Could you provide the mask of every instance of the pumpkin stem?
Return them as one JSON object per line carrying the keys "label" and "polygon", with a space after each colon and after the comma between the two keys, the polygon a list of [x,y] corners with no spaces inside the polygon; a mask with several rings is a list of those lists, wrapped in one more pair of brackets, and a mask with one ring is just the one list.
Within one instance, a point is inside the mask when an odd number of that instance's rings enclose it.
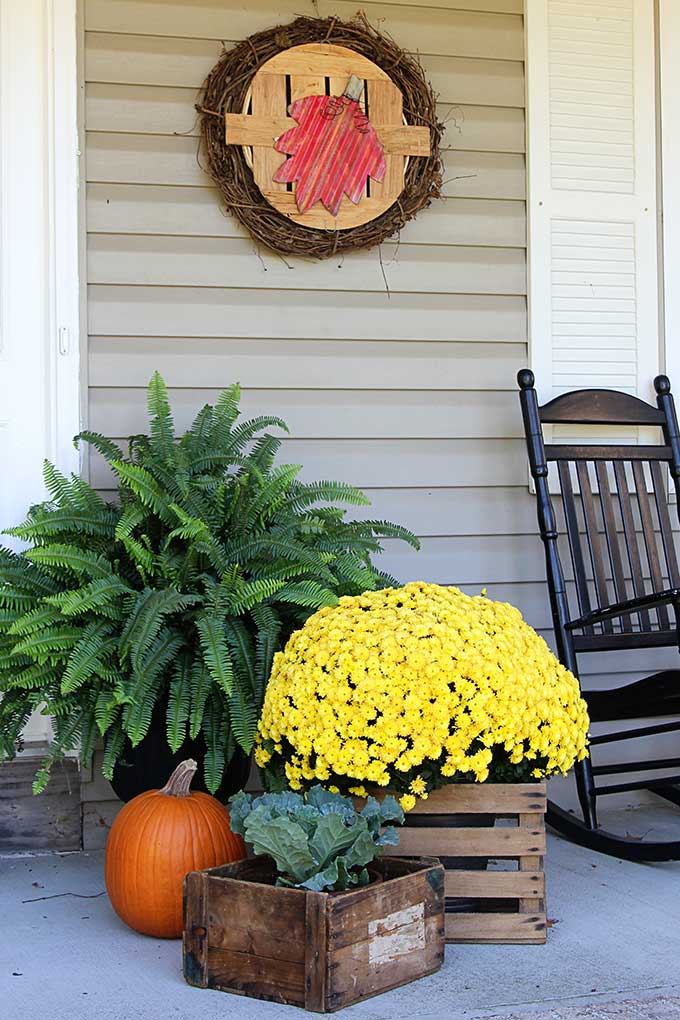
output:
{"label": "pumpkin stem", "polygon": [[186,797],[190,796],[190,786],[197,769],[197,762],[192,759],[187,759],[179,764],[175,769],[165,785],[159,792],[165,795],[179,797]]}

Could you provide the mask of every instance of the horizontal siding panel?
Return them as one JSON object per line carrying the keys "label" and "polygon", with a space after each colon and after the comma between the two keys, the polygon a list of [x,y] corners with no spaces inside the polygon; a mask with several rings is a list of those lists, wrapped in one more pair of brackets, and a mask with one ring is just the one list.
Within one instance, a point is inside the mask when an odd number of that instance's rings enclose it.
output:
{"label": "horizontal siding panel", "polygon": [[[90,184],[87,188],[87,220],[89,233],[135,233],[187,236],[250,237],[235,218],[224,213],[220,204],[220,195],[212,186],[198,187],[110,184]],[[524,246],[526,242],[526,218],[524,202],[445,198],[438,201],[430,214],[424,212],[404,226],[400,235],[402,243],[416,243],[512,247]]]}
{"label": "horizontal siding panel", "polygon": [[381,567],[403,582],[413,579],[424,579],[436,583],[486,587],[495,582],[519,581],[524,582],[540,582],[543,578],[543,564],[536,554],[540,549],[540,542],[532,536],[488,536],[481,538],[466,536],[423,539],[419,552],[408,548],[398,548],[395,540],[384,541],[385,552],[379,559]]}
{"label": "horizontal siding panel", "polygon": [[[200,130],[195,105],[197,99],[196,88],[178,88],[92,83],[86,86],[86,116],[89,131],[199,136]],[[524,110],[489,106],[468,106],[459,103],[455,105],[440,103],[437,109],[438,117],[445,127],[441,147],[478,151],[525,152]]]}
{"label": "horizontal siding panel", "polygon": [[180,330],[186,336],[209,337],[267,337],[298,338],[302,332],[320,339],[336,338],[414,340],[418,339],[523,342],[526,338],[526,306],[523,297],[482,295],[354,294],[350,297],[341,292],[228,290],[218,288],[93,286],[89,288],[89,330],[90,334],[128,336],[134,335],[173,336]]}
{"label": "horizontal siding panel", "polygon": [[479,388],[514,391],[516,372],[526,364],[526,346],[521,344],[465,343],[424,341],[395,343],[357,340],[216,339],[179,337],[150,339],[137,334],[130,338],[92,337],[89,343],[89,380],[92,387],[144,387],[156,369],[161,370],[168,386],[204,388],[237,380],[246,388],[289,389],[357,389],[456,391]]}
{"label": "horizontal siding panel", "polygon": [[[280,458],[283,462],[303,464],[301,479],[332,478],[362,487],[371,485],[380,487],[419,488],[435,484],[454,488],[519,486],[526,478],[526,462],[524,444],[521,440],[375,440],[371,439],[326,441],[284,439]],[[105,462],[95,453],[91,465],[91,481],[96,488],[111,488],[112,476]]]}
{"label": "horizontal siding panel", "polygon": [[[87,181],[142,184],[207,185],[211,178],[200,168],[197,157],[197,138],[185,137],[89,132],[87,146]],[[443,158],[444,174],[444,196],[484,198],[521,199],[525,198],[525,162],[522,154],[446,151]]]}
{"label": "horizontal siding panel", "polygon": [[[185,0],[181,4],[167,0],[85,0],[85,27],[87,31],[129,33],[135,35],[157,35],[161,26],[165,35],[198,39],[239,39],[294,18],[301,12],[296,0],[287,0],[274,4],[269,0],[254,0],[241,6],[226,5],[220,0]],[[471,10],[443,10],[436,7],[402,6],[396,4],[369,2],[361,6],[370,22],[419,53],[523,60],[523,21],[521,15],[489,14]],[[336,0],[332,5],[319,4],[314,12],[321,16],[334,15],[349,21],[356,13],[356,4],[351,0]]]}
{"label": "horizontal siding panel", "polygon": [[514,488],[496,487],[492,499],[484,488],[437,488],[403,489],[366,487],[364,491],[371,501],[371,508],[365,509],[350,510],[349,517],[367,516],[395,521],[424,536],[443,536],[454,532],[458,535],[521,535],[533,536],[536,532],[536,513],[533,501],[525,485]]}
{"label": "horizontal siding panel", "polygon": [[[189,39],[171,37],[122,35],[113,33],[87,32],[85,43],[85,75],[88,82],[180,87],[197,90],[222,53],[222,43],[215,40]],[[524,108],[524,83],[523,66],[520,61],[477,59],[464,57],[428,55],[424,60],[427,66],[426,73],[440,102]],[[234,42],[225,40],[228,49]]]}
{"label": "horizontal siding panel", "polygon": [[[243,415],[247,417],[268,413],[279,414],[286,422],[293,437],[323,439],[361,439],[365,437],[392,439],[522,438],[519,403],[513,393],[398,391],[316,390],[244,390],[241,403]],[[108,435],[125,435],[147,431],[146,389],[94,389],[90,391],[89,412],[90,428]],[[188,430],[200,406],[217,401],[221,389],[169,389],[177,431]]]}
{"label": "horizontal siding panel", "polygon": [[255,252],[251,239],[229,239],[100,235],[91,238],[88,247],[88,281],[93,284],[130,284],[171,286],[288,289],[301,290],[313,284],[317,290],[366,291],[412,291],[442,293],[521,295],[527,292],[524,250],[433,247],[388,243],[376,249],[354,253],[343,259],[327,259],[312,268],[302,261],[288,263],[274,254]]}

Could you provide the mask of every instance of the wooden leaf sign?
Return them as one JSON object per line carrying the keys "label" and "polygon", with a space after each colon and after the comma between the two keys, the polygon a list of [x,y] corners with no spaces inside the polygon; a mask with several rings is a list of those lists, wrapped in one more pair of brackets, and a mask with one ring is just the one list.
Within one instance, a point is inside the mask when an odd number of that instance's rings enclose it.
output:
{"label": "wooden leaf sign", "polygon": [[358,99],[363,89],[363,81],[352,75],[343,96],[310,95],[298,100],[291,105],[289,114],[299,124],[277,139],[275,149],[291,156],[276,172],[273,179],[277,182],[295,182],[296,205],[302,214],[320,201],[333,216],[337,215],[344,194],[356,205],[366,193],[366,183],[369,176],[380,183],[385,176],[386,164],[383,146],[368,118],[360,107]]}
{"label": "wooden leaf sign", "polygon": [[[346,47],[325,43],[310,43],[280,51],[262,65],[254,76],[242,112],[225,115],[225,135],[226,143],[246,147],[252,154],[253,179],[268,202],[287,219],[311,228],[333,231],[352,229],[381,215],[397,200],[404,187],[404,172],[407,158],[424,157],[430,154],[430,131],[427,126],[404,123],[402,94],[386,72],[362,55]],[[311,141],[307,134],[322,106],[330,116],[319,119],[319,136]],[[338,96],[348,79],[354,79],[355,94]],[[365,90],[368,119],[357,101]],[[333,96],[323,95],[327,79]],[[370,176],[370,195],[364,193]],[[288,190],[289,182],[294,182],[293,190]]]}

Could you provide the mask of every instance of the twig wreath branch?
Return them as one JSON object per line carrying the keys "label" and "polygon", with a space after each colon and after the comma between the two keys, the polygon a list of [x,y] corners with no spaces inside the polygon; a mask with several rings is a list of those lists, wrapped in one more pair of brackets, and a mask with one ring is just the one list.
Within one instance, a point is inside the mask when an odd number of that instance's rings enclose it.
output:
{"label": "twig wreath branch", "polygon": [[[371,248],[400,231],[405,224],[440,195],[442,184],[440,149],[443,126],[437,120],[435,95],[418,60],[404,51],[390,38],[374,29],[361,12],[351,21],[301,17],[288,24],[261,31],[224,52],[204,83],[197,108],[201,119],[201,153],[208,172],[219,189],[226,209],[240,221],[258,242],[279,254],[321,259],[354,249]],[[224,115],[242,112],[253,77],[263,64],[277,54],[296,45],[329,42],[348,47],[372,61],[387,74],[402,93],[405,119],[409,124],[427,126],[430,133],[430,156],[409,158],[404,178],[404,188],[395,203],[377,218],[349,229],[323,230],[296,223],[270,205],[256,184],[241,146],[226,144]]]}

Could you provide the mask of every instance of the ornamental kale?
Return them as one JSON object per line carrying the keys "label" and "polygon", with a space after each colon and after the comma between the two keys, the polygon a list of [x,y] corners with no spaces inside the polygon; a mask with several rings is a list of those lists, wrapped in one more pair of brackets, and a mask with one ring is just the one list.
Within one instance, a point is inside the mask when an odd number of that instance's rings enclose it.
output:
{"label": "ornamental kale", "polygon": [[394,825],[385,827],[386,822],[403,823],[404,813],[393,796],[386,796],[381,803],[371,796],[361,812],[357,812],[351,800],[316,786],[303,795],[288,791],[264,794],[254,799],[243,791],[230,800],[231,829],[249,843],[257,854],[266,854],[274,860],[278,872],[277,885],[320,891],[337,891],[368,884],[369,876],[366,866],[378,856],[385,845],[398,845],[399,837]]}

